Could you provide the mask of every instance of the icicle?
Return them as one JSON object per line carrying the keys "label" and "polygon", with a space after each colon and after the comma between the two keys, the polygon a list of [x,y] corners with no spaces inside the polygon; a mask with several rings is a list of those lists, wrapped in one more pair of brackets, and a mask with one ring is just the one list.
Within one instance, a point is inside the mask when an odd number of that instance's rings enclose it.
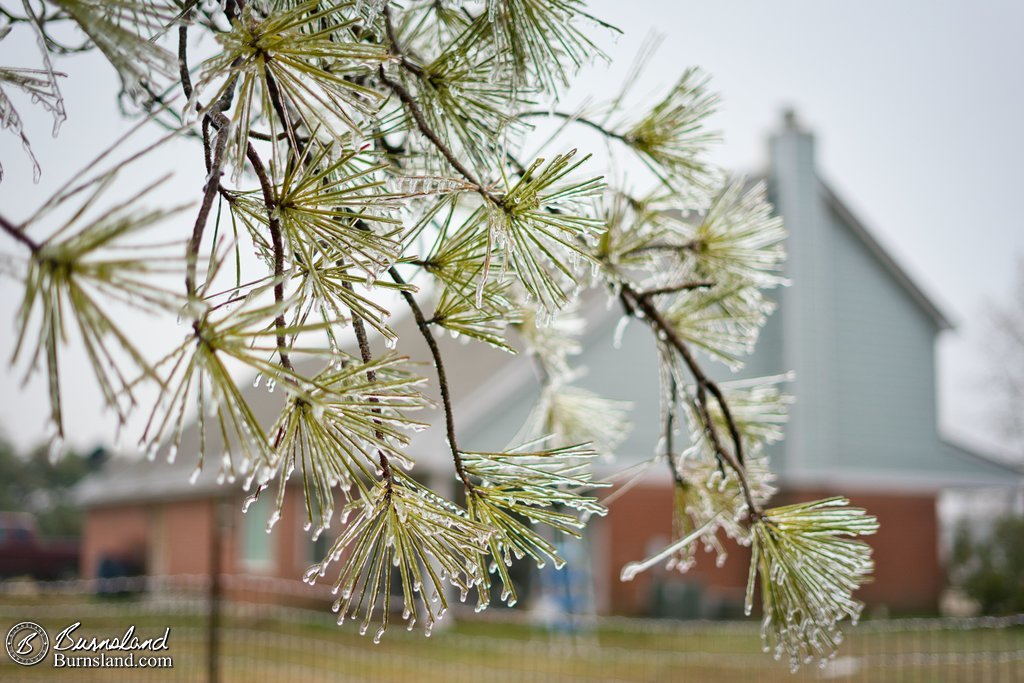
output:
{"label": "icicle", "polygon": [[624,314],[619,320],[615,328],[613,338],[613,347],[616,349],[621,349],[625,331],[632,317]]}
{"label": "icicle", "polygon": [[623,567],[619,578],[624,582],[631,581],[641,572],[668,558],[675,553],[686,547],[702,535],[711,525],[717,521],[719,515],[715,515],[712,519],[685,537],[673,543],[652,557],[642,561],[629,563]]}
{"label": "icicle", "polygon": [[243,502],[242,509],[243,514],[246,514],[254,503],[257,501],[259,496],[263,489],[259,488],[255,493],[251,495],[246,497]]}
{"label": "icicle", "polygon": [[48,450],[48,460],[51,465],[56,465],[60,460],[62,456],[64,440],[59,433],[54,433],[50,440]]}
{"label": "icicle", "polygon": [[280,520],[281,514],[280,510],[274,510],[267,522],[266,527],[266,533],[271,533],[275,524]]}
{"label": "icicle", "polygon": [[321,573],[321,566],[318,564],[314,564],[305,571],[303,575],[303,581],[311,586],[315,583],[316,579]]}

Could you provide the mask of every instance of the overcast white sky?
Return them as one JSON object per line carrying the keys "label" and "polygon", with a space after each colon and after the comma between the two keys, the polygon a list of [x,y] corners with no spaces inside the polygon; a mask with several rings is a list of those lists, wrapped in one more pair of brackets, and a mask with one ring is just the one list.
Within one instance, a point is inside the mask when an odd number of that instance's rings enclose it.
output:
{"label": "overcast white sky", "polygon": [[[725,102],[714,123],[726,136],[714,157],[728,168],[758,172],[765,165],[767,135],[779,126],[782,108],[795,107],[802,122],[817,134],[820,173],[957,325],[940,344],[941,421],[944,431],[975,441],[993,442],[984,412],[989,400],[979,380],[987,301],[1009,300],[1017,258],[1024,258],[1024,221],[1021,217],[1024,99],[1020,84],[1024,60],[1024,4],[1014,0],[971,2],[862,0],[856,3],[786,0],[763,2],[731,0],[595,0],[592,13],[624,29],[624,37],[606,44],[614,66],[593,68],[581,76],[575,92],[601,97],[616,88],[634,54],[652,30],[666,38],[636,93],[645,95],[673,82],[685,67],[697,64],[710,73]],[[6,132],[0,133],[0,156],[8,177],[0,186],[0,214],[17,220],[26,216],[74,170],[126,129],[113,101],[117,80],[100,59],[92,55],[56,64],[70,75],[64,89],[70,117],[56,142],[49,137],[49,120],[25,106],[26,126],[44,169],[43,181],[35,187],[16,140]],[[0,430],[22,447],[43,439],[47,406],[44,384],[36,379],[20,390],[20,377],[3,368]],[[98,411],[98,396],[71,353],[67,362],[69,439],[83,446],[110,439],[110,421]],[[0,64],[31,65],[35,58],[33,41],[13,34],[0,44]],[[157,163],[172,169],[198,169],[196,151],[183,144],[163,155]],[[9,331],[19,289],[4,279],[0,284],[0,329]],[[197,197],[203,179],[179,173],[171,189]],[[165,348],[167,335],[179,336],[172,322],[148,327],[150,343]],[[8,359],[13,345],[10,332],[0,333],[0,359]],[[4,241],[0,251],[16,251]]]}

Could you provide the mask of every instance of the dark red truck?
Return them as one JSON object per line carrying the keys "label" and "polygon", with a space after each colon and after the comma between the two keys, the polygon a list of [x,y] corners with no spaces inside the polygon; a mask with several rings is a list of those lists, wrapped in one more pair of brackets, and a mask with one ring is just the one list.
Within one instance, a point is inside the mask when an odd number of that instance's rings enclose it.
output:
{"label": "dark red truck", "polygon": [[78,539],[41,539],[38,535],[34,518],[31,514],[16,512],[0,512],[0,578],[29,576],[39,580],[54,580],[77,576],[80,556],[80,544]]}

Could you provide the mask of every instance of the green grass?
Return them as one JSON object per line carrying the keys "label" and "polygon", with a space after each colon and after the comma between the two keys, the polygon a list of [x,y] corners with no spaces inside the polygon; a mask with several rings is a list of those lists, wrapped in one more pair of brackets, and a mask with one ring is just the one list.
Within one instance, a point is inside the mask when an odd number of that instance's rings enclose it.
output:
{"label": "green grass", "polygon": [[[428,640],[420,632],[408,633],[396,622],[379,645],[358,635],[356,623],[337,627],[328,613],[250,604],[232,604],[225,610],[221,640],[222,682],[277,681],[405,681],[423,683],[526,681],[572,681],[787,682],[822,680],[898,683],[1024,680],[1024,628],[942,628],[919,621],[874,623],[851,629],[835,663],[822,673],[812,664],[793,676],[785,665],[762,653],[756,623],[687,623],[605,620],[597,627],[572,634],[558,633],[522,621],[451,619]],[[82,621],[81,635],[116,635],[133,623],[142,636],[159,634],[169,625],[174,669],[54,671],[50,658],[34,668],[19,667],[0,654],[0,681],[183,681],[206,680],[207,634],[202,602],[156,602],[149,600],[103,600],[85,597],[0,595],[0,628],[4,635],[14,622],[28,618],[41,624],[52,634],[74,621]]]}

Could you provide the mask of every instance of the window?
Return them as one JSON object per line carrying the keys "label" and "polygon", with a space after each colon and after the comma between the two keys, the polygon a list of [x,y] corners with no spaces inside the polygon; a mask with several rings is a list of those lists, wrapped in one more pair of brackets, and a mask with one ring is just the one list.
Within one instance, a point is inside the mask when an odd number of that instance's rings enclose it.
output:
{"label": "window", "polygon": [[260,573],[271,573],[275,566],[273,550],[273,537],[266,532],[266,524],[272,511],[273,503],[272,496],[265,495],[256,500],[242,516],[240,553],[241,565],[245,571]]}
{"label": "window", "polygon": [[[309,549],[307,560],[311,564],[320,562],[326,555],[331,545],[331,534],[330,530],[325,530],[315,541],[307,540],[307,544]],[[308,540],[308,533],[304,532],[306,536]]]}

